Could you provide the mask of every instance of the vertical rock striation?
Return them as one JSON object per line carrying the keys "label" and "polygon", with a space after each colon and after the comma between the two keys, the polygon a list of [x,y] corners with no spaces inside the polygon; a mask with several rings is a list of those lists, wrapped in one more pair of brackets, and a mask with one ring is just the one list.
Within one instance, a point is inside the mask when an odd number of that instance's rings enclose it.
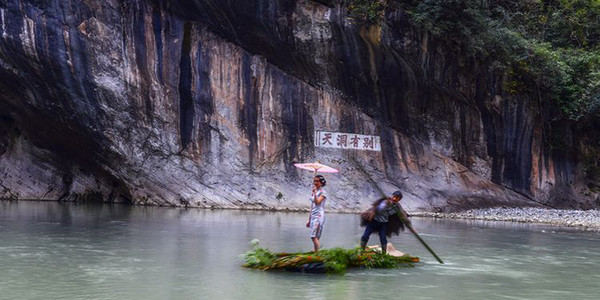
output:
{"label": "vertical rock striation", "polygon": [[[575,154],[549,151],[545,143],[544,112],[552,109],[524,96],[504,95],[501,75],[490,73],[485,63],[463,57],[443,41],[437,41],[410,25],[402,10],[390,7],[381,26],[360,26],[347,19],[345,7],[338,0],[176,1],[6,1],[0,4],[0,198],[119,202],[154,205],[243,208],[306,209],[311,174],[292,167],[294,162],[319,160],[342,169],[342,174],[328,176],[332,209],[356,211],[378,196],[370,176],[387,192],[400,188],[407,192],[407,205],[410,210],[443,211],[469,207],[507,205],[546,205],[556,207],[593,207],[595,194],[585,194],[580,165]],[[313,147],[314,130],[380,135],[382,152],[365,152]],[[567,124],[559,128],[576,140],[576,132]]]}

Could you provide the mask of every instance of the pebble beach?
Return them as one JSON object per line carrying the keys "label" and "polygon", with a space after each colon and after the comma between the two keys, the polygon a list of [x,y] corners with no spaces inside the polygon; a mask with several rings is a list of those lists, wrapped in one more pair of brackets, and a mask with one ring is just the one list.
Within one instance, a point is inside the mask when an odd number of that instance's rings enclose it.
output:
{"label": "pebble beach", "polygon": [[526,223],[533,223],[546,224],[560,226],[575,227],[587,230],[600,231],[600,210],[567,210],[553,209],[531,208],[487,208],[485,209],[475,209],[452,213],[433,213],[423,212],[410,214],[411,216],[424,217],[461,219],[474,220],[503,221],[508,221]]}

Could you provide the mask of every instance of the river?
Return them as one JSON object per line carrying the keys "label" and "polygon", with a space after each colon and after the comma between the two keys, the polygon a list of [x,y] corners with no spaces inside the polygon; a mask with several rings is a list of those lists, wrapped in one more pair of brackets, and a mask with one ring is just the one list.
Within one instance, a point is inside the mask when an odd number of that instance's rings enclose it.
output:
{"label": "river", "polygon": [[[113,205],[68,204],[22,201],[18,202],[0,202],[0,299],[379,299],[597,299],[600,294],[600,233],[530,224],[413,218],[414,227],[445,262],[440,265],[408,231],[389,240],[399,249],[421,258],[421,262],[414,268],[383,270],[352,269],[344,275],[325,275],[259,271],[243,269],[240,255],[250,249],[249,241],[256,238],[262,246],[274,251],[309,251],[312,246],[306,226],[307,213],[222,210],[211,210]],[[322,240],[323,248],[356,246],[362,232],[357,215],[328,213]],[[377,235],[372,235],[370,245],[378,242]]]}

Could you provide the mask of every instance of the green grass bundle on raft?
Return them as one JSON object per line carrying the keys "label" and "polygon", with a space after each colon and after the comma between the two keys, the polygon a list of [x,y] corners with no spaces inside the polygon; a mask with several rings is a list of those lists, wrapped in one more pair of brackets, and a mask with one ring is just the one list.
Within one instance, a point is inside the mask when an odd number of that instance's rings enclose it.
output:
{"label": "green grass bundle on raft", "polygon": [[346,272],[347,268],[357,267],[364,268],[389,268],[410,267],[414,266],[414,263],[419,261],[418,257],[413,257],[406,255],[399,257],[392,256],[376,251],[368,249],[364,250],[358,247],[353,249],[334,248],[330,249],[322,249],[317,252],[295,253],[274,253],[265,248],[261,248],[257,246],[243,255],[246,262],[243,267],[256,269],[269,270],[281,270],[299,268],[305,264],[322,262],[325,266],[326,272],[332,274],[342,274]]}

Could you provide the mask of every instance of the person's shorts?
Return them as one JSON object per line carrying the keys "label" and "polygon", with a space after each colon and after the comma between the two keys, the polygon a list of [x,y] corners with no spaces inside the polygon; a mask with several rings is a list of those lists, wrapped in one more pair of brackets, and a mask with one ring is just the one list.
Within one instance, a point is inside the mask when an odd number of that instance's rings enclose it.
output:
{"label": "person's shorts", "polygon": [[323,230],[324,220],[323,218],[311,218],[310,225],[310,237],[312,238],[317,237],[315,238],[320,238]]}

